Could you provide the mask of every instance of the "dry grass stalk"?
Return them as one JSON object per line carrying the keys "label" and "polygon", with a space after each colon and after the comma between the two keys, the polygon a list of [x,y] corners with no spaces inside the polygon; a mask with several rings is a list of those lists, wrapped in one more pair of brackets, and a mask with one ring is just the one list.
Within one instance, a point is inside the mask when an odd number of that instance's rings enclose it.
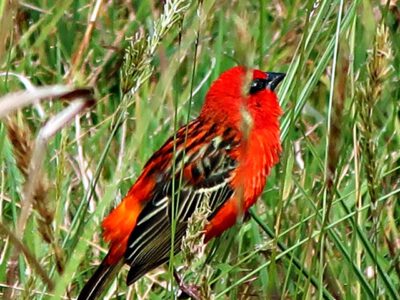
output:
{"label": "dry grass stalk", "polygon": [[[391,62],[393,56],[389,36],[388,28],[383,24],[377,28],[374,46],[372,51],[369,55],[366,68],[367,78],[357,88],[356,94],[357,104],[359,111],[359,119],[358,126],[361,138],[360,143],[364,160],[364,166],[368,187],[368,193],[370,197],[371,205],[372,228],[370,232],[372,241],[375,246],[375,255],[377,255],[378,247],[378,241],[377,237],[378,231],[380,212],[378,208],[378,199],[381,193],[381,166],[379,165],[378,150],[376,142],[377,136],[374,124],[374,110],[375,106],[378,102],[385,87],[385,83],[392,69]],[[378,293],[377,268],[376,264],[370,268],[373,268],[374,288],[376,294]]]}
{"label": "dry grass stalk", "polygon": [[83,58],[84,54],[88,48],[91,37],[94,30],[97,19],[102,5],[104,1],[102,0],[96,0],[93,6],[93,10],[90,16],[86,30],[83,38],[79,46],[78,51],[74,53],[72,60],[72,66],[70,71],[68,75],[67,76],[70,83],[73,79],[73,77],[76,71],[81,65]]}
{"label": "dry grass stalk", "polygon": [[15,17],[18,5],[18,1],[14,0],[9,0],[7,1],[1,2],[0,7],[0,41],[1,39],[0,46],[0,64],[2,63],[6,56],[5,54],[6,50],[7,41],[10,36],[13,29],[13,18]]}
{"label": "dry grass stalk", "polygon": [[371,199],[372,217],[376,219],[378,216],[377,203],[381,183],[379,173],[380,169],[378,165],[376,138],[374,124],[374,107],[380,99],[387,78],[391,71],[391,61],[393,56],[389,36],[388,28],[383,25],[377,28],[374,47],[368,58],[367,69],[367,79],[359,85],[357,91],[357,95],[359,110],[359,127],[362,139],[361,144],[365,160],[364,164],[368,185],[368,191]]}
{"label": "dry grass stalk", "polygon": [[22,174],[26,179],[28,173],[29,163],[31,157],[32,147],[31,137],[32,137],[30,130],[25,126],[21,124],[19,127],[15,118],[7,117],[5,121],[5,124],[7,131],[8,138],[13,146],[14,150],[14,156],[16,160],[17,166]]}
{"label": "dry grass stalk", "polygon": [[139,33],[135,35],[125,53],[124,62],[122,69],[122,78],[121,86],[124,94],[133,93],[137,90],[137,88],[151,76],[153,69],[151,62],[159,44],[172,27],[181,22],[184,14],[190,5],[190,1],[186,0],[166,0],[164,6],[164,11],[156,21],[154,21],[153,28],[153,33],[146,35]]}
{"label": "dry grass stalk", "polygon": [[[48,287],[50,289],[54,288],[54,284],[48,276],[46,271],[43,269],[41,265],[32,254],[14,233],[10,231],[7,227],[0,222],[0,233],[7,235],[11,242],[18,251],[24,253],[25,257],[30,265],[36,272],[40,276],[43,281]],[[5,291],[3,299],[11,299]],[[13,285],[9,285],[9,290],[14,290]],[[10,259],[8,266],[13,263]]]}
{"label": "dry grass stalk", "polygon": [[[53,246],[56,259],[56,265],[61,267],[58,269],[62,271],[62,258],[61,251],[55,241],[54,234],[52,226],[52,222],[54,218],[54,211],[50,206],[47,199],[47,193],[48,187],[46,175],[42,175],[37,182],[37,187],[33,195],[33,208],[38,212],[38,216],[37,220],[39,225],[39,231],[44,241]],[[31,139],[32,135],[28,127],[21,123],[17,124],[16,118],[7,117],[5,123],[8,137],[14,149],[14,154],[17,164],[17,166],[27,181],[29,170],[29,165],[31,160],[33,144],[32,144]],[[11,287],[15,283],[14,279],[18,277],[16,269],[17,268],[18,250],[11,258],[9,268],[7,273],[8,283]],[[21,233],[17,235],[18,239],[22,238]]]}
{"label": "dry grass stalk", "polygon": [[[16,158],[17,166],[25,178],[27,179],[29,168],[29,163],[31,159],[33,146],[31,139],[32,134],[25,124],[18,125],[15,119],[8,117],[5,123],[7,130],[8,137],[13,146],[15,158]],[[50,244],[54,241],[53,230],[51,225],[54,217],[54,211],[46,198],[48,188],[47,177],[43,173],[39,180],[38,180],[36,189],[33,195],[33,207],[38,213],[39,232],[41,233],[43,240]]]}
{"label": "dry grass stalk", "polygon": [[187,273],[195,274],[198,279],[200,276],[198,291],[200,299],[213,299],[212,292],[208,282],[209,277],[212,273],[209,266],[207,266],[203,269],[206,258],[205,249],[206,249],[204,229],[208,221],[208,217],[211,212],[208,199],[205,199],[195,211],[188,221],[188,227],[185,235],[182,240],[181,250],[182,250],[184,261],[184,268]]}
{"label": "dry grass stalk", "polygon": [[[326,181],[329,197],[334,197],[333,188],[336,183],[335,179],[338,174],[336,169],[338,165],[340,157],[340,152],[342,141],[342,129],[340,124],[343,124],[343,118],[344,106],[346,95],[346,87],[348,75],[348,70],[349,64],[347,59],[343,57],[339,62],[340,71],[337,73],[338,79],[336,85],[335,91],[337,91],[335,99],[333,103],[331,121],[330,140],[328,150],[328,158],[327,167],[328,171],[327,182]],[[330,199],[331,202],[334,199]]]}
{"label": "dry grass stalk", "polygon": [[53,85],[49,86],[37,87],[31,90],[23,91],[19,91],[8,94],[0,98],[0,119],[3,118],[13,112],[27,106],[36,104],[40,101],[48,100],[54,98],[72,99],[76,99],[78,96],[87,99],[87,100],[92,99],[92,91],[88,89],[84,88],[80,89],[74,88],[70,86],[60,85]]}
{"label": "dry grass stalk", "polygon": [[[18,79],[19,82],[25,87],[26,93],[30,93],[35,94],[37,90],[37,89],[30,80],[29,78],[24,75],[17,73],[9,71],[5,72],[0,72],[0,76],[2,76],[7,77],[12,76]],[[42,106],[41,105],[38,100],[33,102],[33,104],[35,108],[37,113],[40,117],[41,121],[46,119],[46,114]]]}
{"label": "dry grass stalk", "polygon": [[182,246],[181,246],[186,266],[191,266],[197,261],[201,259],[204,255],[206,245],[204,241],[204,228],[207,223],[207,218],[211,211],[209,205],[208,201],[203,201],[200,206],[193,214],[188,221],[188,227],[185,235],[182,240]]}
{"label": "dry grass stalk", "polygon": [[[85,89],[79,90],[61,86],[56,86],[52,87],[46,87],[33,91],[12,93],[1,98],[0,107],[0,114],[4,115],[18,108],[18,104],[22,107],[38,100],[33,95],[40,95],[39,99],[55,95],[71,99],[81,96],[80,98],[50,120],[40,131],[34,147],[31,141],[31,134],[29,130],[26,126],[18,126],[17,122],[11,118],[6,119],[6,126],[9,138],[14,148],[17,165],[26,180],[23,191],[23,201],[21,203],[21,211],[17,225],[15,238],[13,244],[16,248],[15,252],[11,257],[8,265],[7,276],[7,283],[10,287],[6,291],[4,296],[8,299],[14,298],[14,287],[17,282],[18,275],[17,272],[19,251],[22,249],[19,245],[24,233],[25,225],[30,214],[31,204],[38,213],[39,232],[44,240],[52,246],[55,255],[56,265],[59,272],[62,272],[63,264],[63,253],[55,240],[53,232],[52,223],[54,216],[54,211],[49,204],[46,198],[48,186],[46,178],[41,171],[41,166],[43,162],[48,140],[61,128],[62,128],[77,114],[87,107],[94,103],[91,92]],[[23,251],[26,256],[31,254]]]}
{"label": "dry grass stalk", "polygon": [[[89,94],[84,96],[88,98],[78,98],[78,100],[72,103],[66,108],[55,116],[50,119],[40,131],[36,139],[34,150],[32,152],[28,175],[28,179],[24,188],[24,200],[17,228],[17,233],[23,233],[27,219],[28,220],[31,201],[34,201],[35,190],[42,188],[39,186],[41,175],[41,168],[46,150],[48,141],[56,134],[56,132],[63,128],[78,114],[94,103]],[[79,94],[75,96],[80,96]]]}

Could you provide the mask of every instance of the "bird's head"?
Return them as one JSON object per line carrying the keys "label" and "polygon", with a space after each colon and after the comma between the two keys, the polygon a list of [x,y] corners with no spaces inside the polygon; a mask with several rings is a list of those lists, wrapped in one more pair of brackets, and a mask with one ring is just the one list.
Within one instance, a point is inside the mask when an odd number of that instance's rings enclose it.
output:
{"label": "bird's head", "polygon": [[281,114],[281,110],[278,101],[277,97],[274,91],[277,85],[284,79],[285,73],[265,72],[258,70],[245,69],[247,68],[239,66],[230,69],[221,74],[219,78],[213,82],[207,94],[201,113],[201,117],[209,119],[214,122],[221,123],[241,129],[246,122],[255,128],[265,128],[269,126],[278,126],[278,119]]}

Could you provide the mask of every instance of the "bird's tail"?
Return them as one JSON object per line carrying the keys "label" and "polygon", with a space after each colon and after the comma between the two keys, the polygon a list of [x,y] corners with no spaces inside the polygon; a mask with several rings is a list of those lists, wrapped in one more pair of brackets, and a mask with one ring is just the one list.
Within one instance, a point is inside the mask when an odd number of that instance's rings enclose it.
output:
{"label": "bird's tail", "polygon": [[109,264],[107,261],[107,255],[89,280],[85,285],[78,296],[78,300],[94,300],[101,296],[102,292],[107,286],[111,280],[115,278],[113,275],[119,271],[123,265],[123,258],[115,264]]}

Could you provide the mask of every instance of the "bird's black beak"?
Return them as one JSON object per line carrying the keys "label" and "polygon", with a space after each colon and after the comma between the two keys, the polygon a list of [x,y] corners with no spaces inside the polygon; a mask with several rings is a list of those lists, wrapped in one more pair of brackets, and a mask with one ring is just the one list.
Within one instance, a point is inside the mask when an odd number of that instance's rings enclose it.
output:
{"label": "bird's black beak", "polygon": [[277,86],[284,78],[287,75],[284,73],[270,72],[266,72],[267,76],[267,88],[273,91]]}

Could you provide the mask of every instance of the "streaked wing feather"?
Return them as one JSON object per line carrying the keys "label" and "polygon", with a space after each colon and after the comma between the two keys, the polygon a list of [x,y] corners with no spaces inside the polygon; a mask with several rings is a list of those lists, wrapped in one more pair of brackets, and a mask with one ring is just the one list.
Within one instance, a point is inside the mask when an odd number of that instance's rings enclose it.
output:
{"label": "streaked wing feather", "polygon": [[[172,198],[174,198],[177,223],[174,249],[179,252],[182,239],[187,227],[187,221],[201,203],[207,199],[211,210],[211,216],[215,214],[224,202],[232,196],[233,190],[230,185],[233,170],[237,167],[237,162],[230,153],[240,145],[231,129],[220,132],[213,128],[208,135],[200,134],[198,121],[194,121],[189,126],[190,139],[185,150],[181,149],[184,144],[181,140],[185,137],[183,129],[178,131],[176,144],[178,148],[175,164],[176,168],[174,176],[172,170],[172,161],[168,166],[158,177],[158,182],[152,196],[138,217],[138,221],[128,240],[128,245],[125,255],[126,263],[131,266],[127,280],[128,284],[133,283],[142,275],[168,260],[170,250],[171,240]],[[166,148],[173,152],[173,148],[168,141],[157,153],[166,155]],[[180,173],[186,174],[180,183]],[[172,177],[175,176],[174,185],[174,190]],[[171,196],[175,190],[175,197]],[[189,171],[190,177],[186,176]],[[159,159],[155,157],[151,159]]]}

